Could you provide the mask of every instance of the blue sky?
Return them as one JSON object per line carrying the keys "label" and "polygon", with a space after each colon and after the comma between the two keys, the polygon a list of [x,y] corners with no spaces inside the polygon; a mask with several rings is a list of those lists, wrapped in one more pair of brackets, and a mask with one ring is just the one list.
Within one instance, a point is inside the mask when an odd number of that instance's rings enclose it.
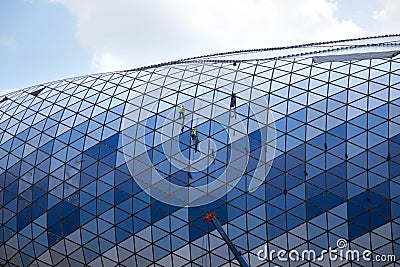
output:
{"label": "blue sky", "polygon": [[327,40],[393,33],[400,30],[400,1],[395,0],[270,0],[93,0],[0,0],[0,95],[10,91],[49,81],[92,73],[126,69],[192,56],[224,51],[277,46],[321,40]]}
{"label": "blue sky", "polygon": [[83,48],[77,41],[75,37],[75,19],[71,13],[61,5],[50,4],[46,1],[38,1],[0,0],[0,89],[17,89],[47,81],[89,72],[91,55],[89,51]]}

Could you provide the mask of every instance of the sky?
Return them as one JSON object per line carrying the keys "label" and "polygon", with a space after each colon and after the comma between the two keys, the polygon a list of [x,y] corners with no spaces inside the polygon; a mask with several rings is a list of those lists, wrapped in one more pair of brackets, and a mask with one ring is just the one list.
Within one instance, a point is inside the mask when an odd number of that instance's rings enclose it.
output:
{"label": "sky", "polygon": [[0,95],[30,86],[55,80],[93,73],[122,70],[184,58],[214,53],[245,49],[262,48],[305,43],[395,33],[400,33],[400,0],[395,0],[0,0]]}

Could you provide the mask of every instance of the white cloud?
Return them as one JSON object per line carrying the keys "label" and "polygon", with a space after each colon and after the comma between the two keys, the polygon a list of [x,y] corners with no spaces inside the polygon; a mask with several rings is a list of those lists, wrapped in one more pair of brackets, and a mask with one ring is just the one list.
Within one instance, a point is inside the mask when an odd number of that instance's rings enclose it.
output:
{"label": "white cloud", "polygon": [[211,53],[250,48],[258,48],[301,43],[319,40],[328,40],[351,37],[357,37],[365,35],[364,31],[350,20],[340,20],[335,16],[336,5],[326,0],[300,0],[296,1],[286,0],[175,0],[168,1],[162,0],[84,0],[48,0],[65,5],[77,18],[77,37],[80,43],[93,53],[93,65],[96,70],[103,71],[131,68],[176,59]]}
{"label": "white cloud", "polygon": [[4,35],[0,35],[0,45],[10,48],[14,49],[16,46],[16,41],[12,38]]}
{"label": "white cloud", "polygon": [[396,0],[380,0],[382,8],[379,10],[374,12],[374,16],[373,16],[378,25],[379,29],[384,29],[386,34],[387,33],[398,33],[398,32],[400,28],[400,1]]}
{"label": "white cloud", "polygon": [[95,55],[92,62],[92,67],[93,67],[100,70],[107,71],[116,70],[125,65],[122,61],[115,57],[111,54],[107,53],[102,53],[104,54],[95,54]]}

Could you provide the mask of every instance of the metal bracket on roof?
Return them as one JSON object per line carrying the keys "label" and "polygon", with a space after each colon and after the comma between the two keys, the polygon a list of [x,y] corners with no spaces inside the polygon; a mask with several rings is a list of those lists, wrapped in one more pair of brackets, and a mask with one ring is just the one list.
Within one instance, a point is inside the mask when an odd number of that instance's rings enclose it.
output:
{"label": "metal bracket on roof", "polygon": [[2,103],[8,100],[9,98],[6,96],[4,96],[0,101],[0,103]]}
{"label": "metal bracket on roof", "polygon": [[32,92],[30,92],[28,93],[36,97],[44,90],[44,87],[41,88]]}

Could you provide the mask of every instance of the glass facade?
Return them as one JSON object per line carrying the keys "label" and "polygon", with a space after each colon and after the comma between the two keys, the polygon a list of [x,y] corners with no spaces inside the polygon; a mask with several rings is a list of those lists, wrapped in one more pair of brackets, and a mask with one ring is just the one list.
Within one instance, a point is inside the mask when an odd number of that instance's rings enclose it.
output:
{"label": "glass facade", "polygon": [[[133,70],[91,75],[57,81],[24,89],[0,98],[0,266],[240,266],[224,240],[212,225],[202,220],[205,213],[213,211],[231,240],[250,266],[400,266],[400,60],[396,53],[385,54],[388,58],[376,58],[377,53],[351,47],[342,50],[345,60],[336,55],[332,60],[315,45],[306,55],[288,56],[283,49],[275,58],[255,58],[232,61],[210,57]],[[370,255],[361,259],[349,259],[345,251],[371,251]],[[330,247],[337,257],[322,257]],[[295,257],[305,251],[317,257]],[[323,62],[314,60],[317,55],[324,56]],[[376,39],[376,49],[385,41]],[[379,256],[389,260],[377,262]]]}

